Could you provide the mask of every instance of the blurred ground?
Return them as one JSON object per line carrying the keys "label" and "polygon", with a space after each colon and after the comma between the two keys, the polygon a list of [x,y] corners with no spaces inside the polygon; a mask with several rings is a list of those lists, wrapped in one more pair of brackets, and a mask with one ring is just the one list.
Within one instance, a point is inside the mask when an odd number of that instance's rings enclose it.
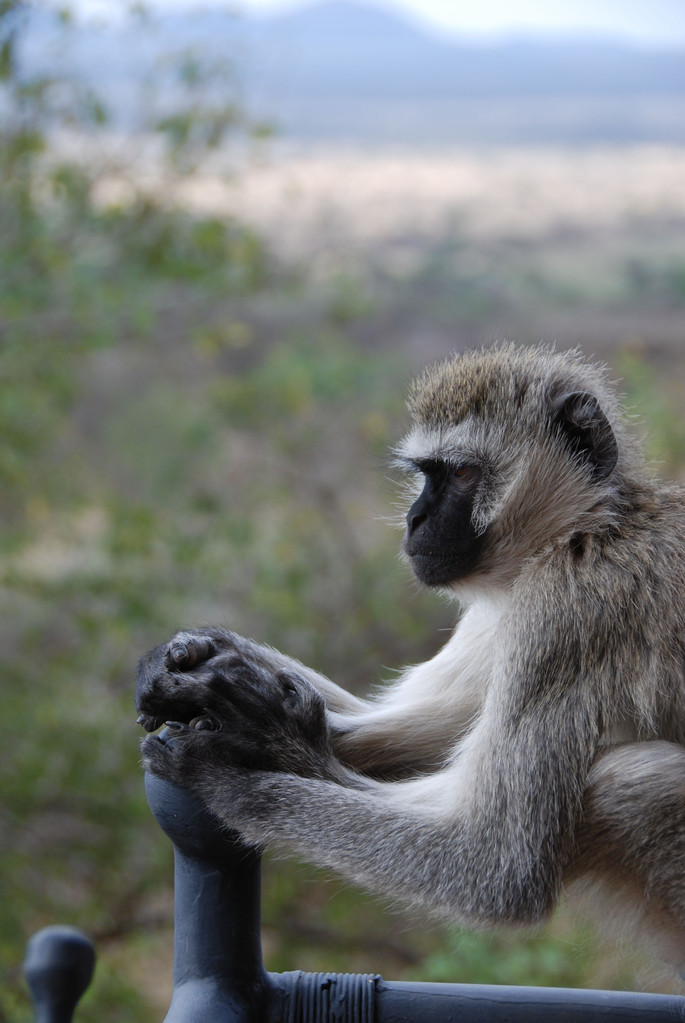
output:
{"label": "blurred ground", "polygon": [[[453,346],[483,343],[505,335],[527,343],[546,338],[567,347],[580,344],[603,355],[624,344],[642,344],[654,358],[678,358],[685,338],[682,311],[685,232],[685,149],[666,146],[609,147],[582,149],[491,148],[480,151],[410,151],[301,148],[295,152],[276,147],[244,174],[204,173],[165,191],[169,199],[201,214],[238,215],[256,227],[284,262],[303,265],[312,282],[326,281],[336,274],[356,277],[358,286],[378,287],[378,279],[409,290],[418,301],[408,320],[404,313],[371,340],[406,353],[413,363],[439,356]],[[440,306],[450,305],[452,321],[438,325],[415,288],[418,277]],[[500,287],[519,290],[504,312],[482,294],[488,278],[493,300]],[[103,179],[100,197],[116,195],[121,182]]]}
{"label": "blurred ground", "polygon": [[334,245],[371,250],[405,240],[431,246],[447,229],[457,227],[472,240],[514,239],[530,241],[566,231],[576,234],[611,231],[629,225],[637,227],[653,222],[674,227],[685,220],[685,153],[680,147],[652,147],[584,149],[486,148],[481,151],[371,151],[347,149],[306,150],[265,159],[242,178],[228,183],[200,175],[188,182],[181,195],[194,209],[234,212],[238,201],[240,211],[290,256],[299,256],[315,247]]}
{"label": "blurred ground", "polygon": [[[392,349],[417,366],[457,348],[508,336],[525,343],[547,340],[568,348],[577,345],[608,360],[626,346],[642,352],[681,383],[680,365],[685,346],[685,188],[685,150],[670,145],[578,149],[491,148],[480,151],[407,151],[301,148],[295,152],[277,148],[238,178],[219,173],[196,176],[173,193],[174,200],[195,211],[243,216],[255,225],[286,264],[302,266],[310,281],[328,288],[332,279],[345,280],[351,302],[371,300],[378,309],[359,329],[367,344]],[[104,181],[104,195],[114,185]]]}

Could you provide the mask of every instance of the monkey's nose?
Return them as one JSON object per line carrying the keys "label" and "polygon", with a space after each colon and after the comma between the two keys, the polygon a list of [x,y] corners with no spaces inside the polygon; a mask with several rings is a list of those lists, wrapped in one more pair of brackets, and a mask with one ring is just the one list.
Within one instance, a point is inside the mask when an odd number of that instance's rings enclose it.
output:
{"label": "monkey's nose", "polygon": [[408,535],[411,536],[421,525],[427,518],[427,514],[423,512],[413,512],[410,510],[406,518]]}

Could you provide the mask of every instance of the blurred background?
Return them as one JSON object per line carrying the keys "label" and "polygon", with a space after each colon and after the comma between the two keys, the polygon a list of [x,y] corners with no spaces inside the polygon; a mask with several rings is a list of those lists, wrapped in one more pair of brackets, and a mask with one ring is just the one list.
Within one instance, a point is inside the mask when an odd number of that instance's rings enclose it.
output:
{"label": "blurred background", "polygon": [[[610,364],[659,474],[679,478],[685,463],[685,8],[679,0],[520,0],[282,3],[129,5],[115,0],[57,5],[0,0],[0,636],[2,719],[0,850],[0,1023],[31,1020],[19,968],[27,935],[46,923],[84,926],[97,944],[100,965],[78,1018],[135,1023],[163,1018],[171,992],[171,851],[144,804],[132,694],[137,658],[181,624],[220,623],[273,643],[361,692],[402,665],[430,656],[444,640],[455,611],[417,589],[395,555],[401,534],[389,523],[395,493],[385,454],[406,423],[402,393],[416,370],[453,350],[502,338],[576,346]],[[540,934],[472,934],[418,920],[302,863],[267,862],[264,885],[264,944],[268,968],[382,972],[387,978],[670,989],[670,981],[636,949],[599,945],[592,931],[563,908]]]}

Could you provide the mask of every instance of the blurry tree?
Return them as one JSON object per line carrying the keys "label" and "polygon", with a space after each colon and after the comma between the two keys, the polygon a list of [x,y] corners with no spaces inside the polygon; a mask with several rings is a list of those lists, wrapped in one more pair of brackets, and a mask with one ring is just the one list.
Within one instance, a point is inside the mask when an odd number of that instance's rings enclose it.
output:
{"label": "blurry tree", "polygon": [[[263,247],[253,233],[237,223],[191,217],[139,195],[124,207],[101,207],[93,200],[95,182],[86,165],[56,155],[50,140],[60,125],[86,131],[106,124],[106,111],[90,91],[56,75],[26,75],[20,61],[22,33],[30,29],[31,5],[18,0],[0,0],[0,585],[3,715],[6,728],[0,769],[3,803],[0,813],[0,954],[4,976],[0,991],[0,1020],[29,1018],[18,972],[24,937],[41,924],[60,919],[85,925],[105,951],[92,1000],[92,1018],[132,1020],[149,1018],[149,1008],[125,969],[112,965],[125,936],[134,945],[168,920],[168,904],[146,898],[168,874],[168,851],[149,822],[140,782],[131,698],[136,656],[177,619],[152,594],[172,586],[176,552],[167,553],[155,499],[138,501],[100,461],[107,411],[88,406],[91,367],[147,350],[152,375],[164,358],[155,339],[178,299],[176,288],[185,283],[191,308],[259,287],[269,271]],[[201,432],[178,430],[172,440],[188,447],[178,461],[192,461]],[[188,152],[238,126],[225,118],[209,140],[186,139]],[[174,469],[174,483],[192,490],[187,463]],[[94,444],[87,443],[91,410]],[[71,29],[66,14],[60,16],[66,33]],[[161,452],[171,437],[158,437]]]}

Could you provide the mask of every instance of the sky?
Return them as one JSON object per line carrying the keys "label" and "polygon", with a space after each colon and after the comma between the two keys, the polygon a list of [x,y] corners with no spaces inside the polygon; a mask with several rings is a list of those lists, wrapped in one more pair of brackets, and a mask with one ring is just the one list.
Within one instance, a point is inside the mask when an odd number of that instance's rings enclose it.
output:
{"label": "sky", "polygon": [[[584,33],[588,31],[622,37],[639,44],[685,45],[685,0],[475,0],[398,0],[367,0],[391,10],[407,13],[414,19],[431,28],[452,33],[495,35],[535,31]],[[147,5],[160,10],[225,6],[238,11],[266,13],[310,5],[315,0],[147,0]],[[74,0],[76,8],[114,15],[129,6],[126,0]]]}
{"label": "sky", "polygon": [[[644,38],[657,35],[667,40],[675,34],[685,40],[685,0],[476,0],[395,0],[378,0],[378,5],[407,12],[416,19],[453,32],[497,33],[527,30],[570,31],[591,30],[604,33],[628,35]],[[285,9],[304,5],[304,0],[248,0],[243,0],[243,6],[250,10]]]}

